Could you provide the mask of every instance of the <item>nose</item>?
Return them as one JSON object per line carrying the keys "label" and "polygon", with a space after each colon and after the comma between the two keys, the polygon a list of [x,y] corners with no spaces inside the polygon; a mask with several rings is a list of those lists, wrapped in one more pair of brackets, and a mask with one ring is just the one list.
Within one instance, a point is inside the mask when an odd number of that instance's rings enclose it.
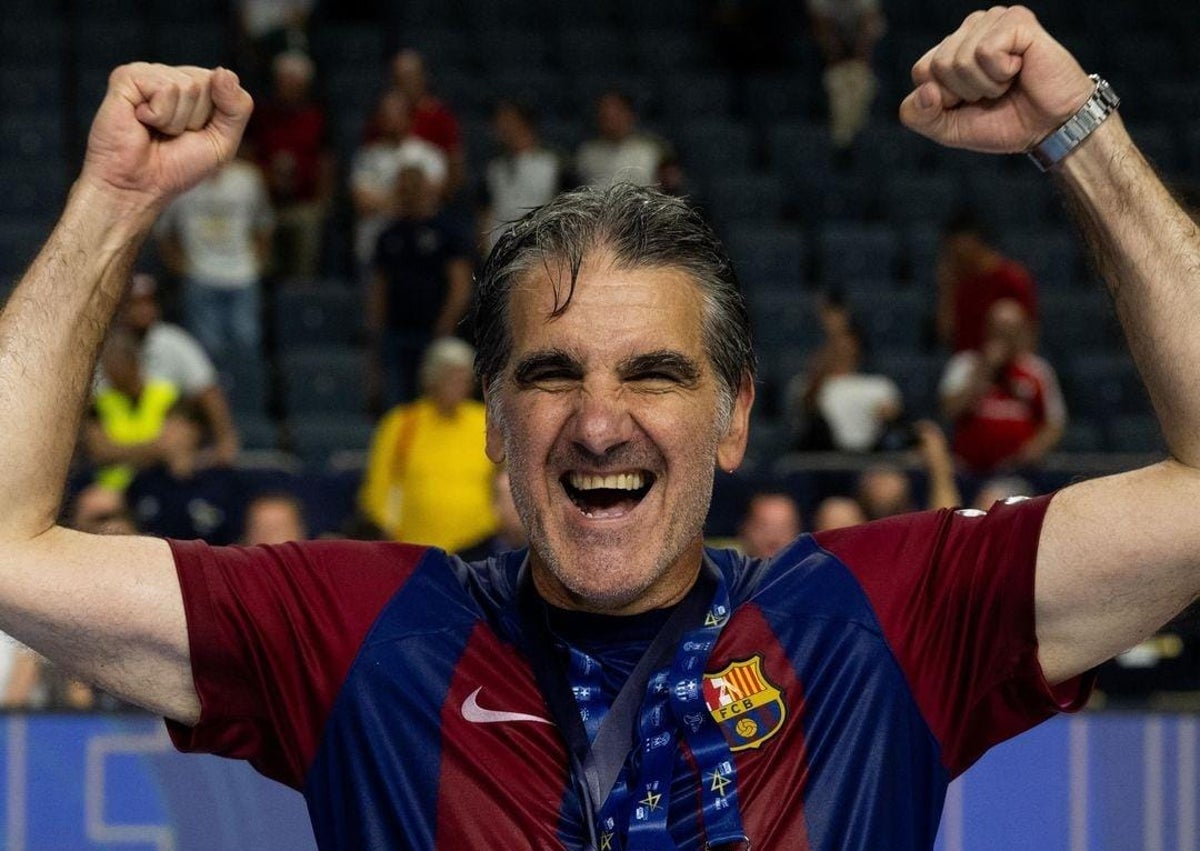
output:
{"label": "nose", "polygon": [[577,446],[591,454],[600,457],[631,440],[634,432],[634,421],[620,384],[601,386],[594,383],[582,387],[577,396],[577,407],[570,425],[570,438]]}

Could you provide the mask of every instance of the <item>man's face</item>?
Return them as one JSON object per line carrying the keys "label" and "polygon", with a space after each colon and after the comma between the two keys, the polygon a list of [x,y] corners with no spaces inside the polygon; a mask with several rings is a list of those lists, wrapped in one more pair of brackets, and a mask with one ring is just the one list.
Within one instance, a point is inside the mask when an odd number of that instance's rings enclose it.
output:
{"label": "man's face", "polygon": [[597,128],[600,135],[604,138],[611,141],[620,141],[633,132],[635,120],[633,112],[622,98],[614,94],[605,94],[597,101]]}
{"label": "man's face", "polygon": [[530,538],[535,582],[542,596],[558,606],[628,614],[666,605],[678,600],[692,584],[701,560],[702,527],[710,501],[714,464],[730,470],[741,461],[754,388],[744,381],[730,418],[723,416],[720,388],[703,347],[701,291],[686,272],[671,268],[614,269],[608,257],[599,253],[582,266],[569,308],[553,319],[553,290],[547,267],[541,264],[511,292],[510,314],[513,349],[489,409],[488,452],[494,462],[507,461],[514,499]]}
{"label": "man's face", "polygon": [[799,513],[794,502],[788,497],[781,495],[763,495],[754,499],[741,531],[746,555],[757,558],[767,558],[774,555],[802,533],[802,526]]}
{"label": "man's face", "polygon": [[284,500],[264,499],[254,503],[248,513],[245,521],[244,540],[245,545],[276,544],[306,539],[307,534],[302,521],[294,506]]}

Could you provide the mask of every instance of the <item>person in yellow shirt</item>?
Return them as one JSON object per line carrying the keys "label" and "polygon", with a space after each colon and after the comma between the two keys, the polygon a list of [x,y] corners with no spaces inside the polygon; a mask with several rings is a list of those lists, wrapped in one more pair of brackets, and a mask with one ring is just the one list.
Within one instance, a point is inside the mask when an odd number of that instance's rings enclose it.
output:
{"label": "person in yellow shirt", "polygon": [[414,402],[395,407],[383,416],[372,440],[365,479],[359,495],[360,509],[392,539],[441,547],[451,553],[494,533],[497,523],[491,501],[491,486],[495,470],[485,453],[485,406],[472,398],[474,348],[459,339],[447,337],[435,340],[424,353],[419,378],[423,394]]}

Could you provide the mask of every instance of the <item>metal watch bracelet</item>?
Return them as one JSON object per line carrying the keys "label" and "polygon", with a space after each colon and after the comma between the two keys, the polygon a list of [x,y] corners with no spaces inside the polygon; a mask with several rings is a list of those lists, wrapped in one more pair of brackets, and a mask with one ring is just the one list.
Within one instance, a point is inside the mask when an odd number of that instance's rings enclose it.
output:
{"label": "metal watch bracelet", "polygon": [[1092,73],[1089,77],[1096,83],[1093,93],[1080,109],[1060,127],[1027,151],[1027,156],[1045,173],[1060,162],[1112,114],[1120,106],[1120,99],[1107,81]]}

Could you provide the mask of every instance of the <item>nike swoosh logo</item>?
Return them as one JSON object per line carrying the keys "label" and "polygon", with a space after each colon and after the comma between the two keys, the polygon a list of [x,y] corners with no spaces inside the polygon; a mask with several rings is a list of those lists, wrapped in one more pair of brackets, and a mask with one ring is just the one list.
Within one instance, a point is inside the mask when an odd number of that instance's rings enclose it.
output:
{"label": "nike swoosh logo", "polygon": [[553,723],[545,718],[524,713],[500,711],[488,709],[479,706],[477,699],[482,690],[482,686],[471,693],[462,704],[461,713],[465,720],[472,723],[489,723],[523,721],[551,724]]}

